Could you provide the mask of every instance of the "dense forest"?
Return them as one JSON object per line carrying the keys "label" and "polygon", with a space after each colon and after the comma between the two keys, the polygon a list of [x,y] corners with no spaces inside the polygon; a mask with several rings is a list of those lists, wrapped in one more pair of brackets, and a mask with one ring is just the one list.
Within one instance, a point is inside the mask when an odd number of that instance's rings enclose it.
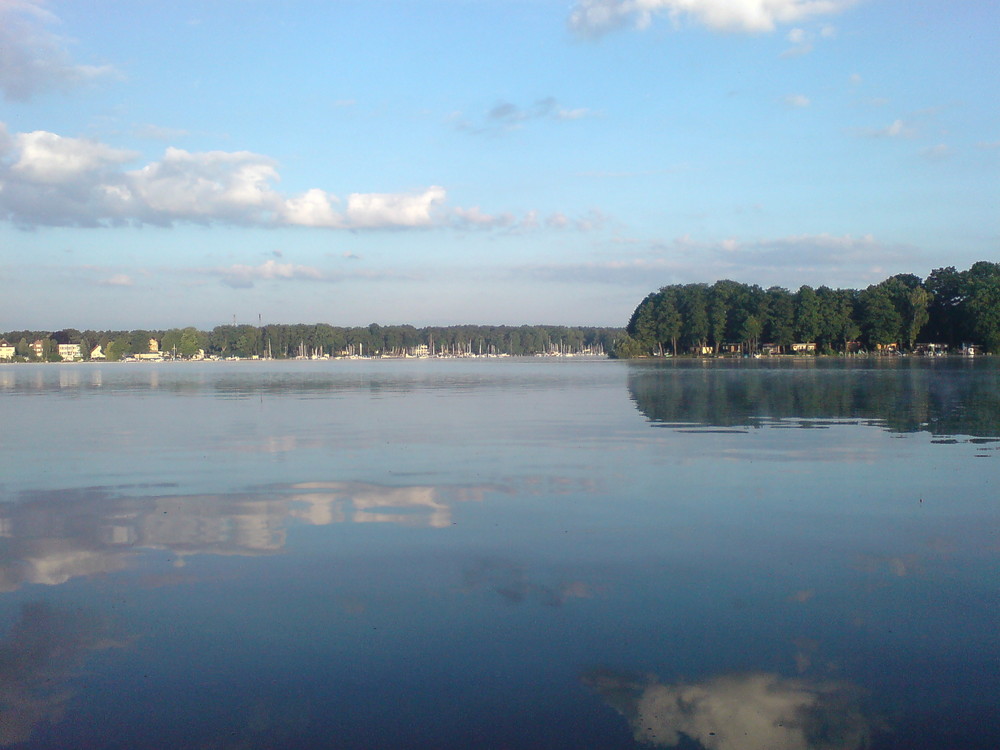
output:
{"label": "dense forest", "polygon": [[[58,344],[78,344],[85,360],[98,345],[105,357],[112,361],[149,352],[150,339],[156,339],[160,352],[169,357],[188,358],[198,355],[225,357],[272,357],[276,359],[319,356],[403,356],[423,352],[440,355],[512,355],[606,353],[622,334],[621,329],[553,326],[483,326],[471,325],[417,328],[408,325],[384,326],[374,323],[366,327],[338,327],[322,324],[219,325],[209,332],[192,328],[162,330],[102,331],[67,329],[56,331],[11,331],[0,336],[15,346],[15,359],[26,361],[59,361]],[[40,353],[35,352],[31,344],[38,341],[42,344]]]}
{"label": "dense forest", "polygon": [[670,285],[648,295],[636,308],[622,337],[616,343],[611,356],[627,357],[675,355],[683,353],[721,354],[787,353],[804,349],[803,343],[815,344],[815,352],[827,353],[857,351],[915,351],[919,342],[941,344],[953,351],[966,344],[975,344],[991,352],[1000,352],[1000,264],[981,260],[963,272],[950,267],[933,270],[925,280],[910,274],[896,275],[863,290],[801,287],[795,293],[780,287],[763,288],[728,280],[707,284]]}

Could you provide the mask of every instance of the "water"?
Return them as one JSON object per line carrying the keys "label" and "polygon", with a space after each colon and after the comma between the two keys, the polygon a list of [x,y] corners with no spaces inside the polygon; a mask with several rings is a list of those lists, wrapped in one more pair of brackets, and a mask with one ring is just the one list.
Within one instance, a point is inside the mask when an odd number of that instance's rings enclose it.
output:
{"label": "water", "polygon": [[648,746],[731,750],[1000,747],[998,622],[1000,370],[993,361],[639,363],[537,359],[0,366],[0,493],[0,744],[29,748],[623,748]]}

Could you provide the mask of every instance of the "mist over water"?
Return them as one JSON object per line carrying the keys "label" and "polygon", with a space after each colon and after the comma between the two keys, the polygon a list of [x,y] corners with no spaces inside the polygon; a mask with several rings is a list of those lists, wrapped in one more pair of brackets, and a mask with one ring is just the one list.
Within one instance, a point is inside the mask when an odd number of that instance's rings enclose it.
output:
{"label": "mist over water", "polygon": [[0,455],[0,746],[39,748],[677,747],[707,750],[1000,747],[997,617],[1000,412],[1000,367],[988,360],[645,362],[524,359],[107,365],[0,366]]}

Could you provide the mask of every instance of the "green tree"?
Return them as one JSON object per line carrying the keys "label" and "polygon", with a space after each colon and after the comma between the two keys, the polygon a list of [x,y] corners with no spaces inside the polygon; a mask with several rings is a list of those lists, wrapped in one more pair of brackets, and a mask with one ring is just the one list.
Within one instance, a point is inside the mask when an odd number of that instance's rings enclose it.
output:
{"label": "green tree", "polygon": [[721,345],[725,342],[728,322],[731,287],[732,282],[720,281],[712,285],[709,290],[708,314],[709,328],[709,335],[715,354],[719,353]]}
{"label": "green tree", "polygon": [[622,359],[633,358],[642,356],[647,353],[645,346],[627,333],[615,340],[610,353],[611,358]]}
{"label": "green tree", "polygon": [[795,340],[795,299],[789,291],[780,287],[771,287],[766,294],[767,309],[766,330],[768,338],[786,351]]}
{"label": "green tree", "polygon": [[812,287],[803,284],[795,295],[795,336],[799,342],[816,342],[820,337],[823,326],[823,319],[820,298]]}
{"label": "green tree", "polygon": [[679,305],[683,318],[683,326],[682,335],[688,347],[706,347],[709,334],[709,321],[707,307],[707,287],[703,284],[690,284],[682,287],[679,297]]}
{"label": "green tree", "polygon": [[764,326],[760,319],[755,315],[748,315],[745,320],[741,332],[741,339],[745,344],[749,353],[756,353],[763,330]]}
{"label": "green tree", "polygon": [[966,275],[966,308],[968,319],[967,327],[979,341],[991,352],[1000,352],[1000,264],[987,262],[978,262],[971,267]]}
{"label": "green tree", "polygon": [[886,345],[898,342],[902,324],[902,317],[893,302],[890,288],[884,283],[870,286],[860,294],[861,318],[861,329],[870,348],[874,349],[881,345]]}
{"label": "green tree", "polygon": [[654,303],[655,335],[659,349],[659,354],[663,354],[664,345],[669,342],[673,355],[678,355],[678,343],[683,327],[683,319],[677,307],[677,299],[676,288],[664,288],[659,294],[654,297]]}
{"label": "green tree", "polygon": [[909,291],[906,297],[906,315],[904,325],[904,331],[906,336],[907,348],[912,351],[919,334],[929,320],[928,308],[930,296],[922,286],[917,286]]}
{"label": "green tree", "polygon": [[953,266],[933,270],[926,279],[925,286],[930,296],[928,307],[928,334],[933,341],[946,343],[952,347],[957,346],[968,334],[964,328],[966,324],[963,307],[966,296],[965,291],[966,281],[963,273],[958,272]]}

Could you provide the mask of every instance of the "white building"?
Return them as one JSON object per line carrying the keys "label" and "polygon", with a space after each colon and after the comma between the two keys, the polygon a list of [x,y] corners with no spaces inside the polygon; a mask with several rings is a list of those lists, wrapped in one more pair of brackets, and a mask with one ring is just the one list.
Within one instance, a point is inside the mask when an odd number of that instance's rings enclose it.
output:
{"label": "white building", "polygon": [[58,344],[58,353],[63,361],[80,361],[83,359],[80,344]]}

